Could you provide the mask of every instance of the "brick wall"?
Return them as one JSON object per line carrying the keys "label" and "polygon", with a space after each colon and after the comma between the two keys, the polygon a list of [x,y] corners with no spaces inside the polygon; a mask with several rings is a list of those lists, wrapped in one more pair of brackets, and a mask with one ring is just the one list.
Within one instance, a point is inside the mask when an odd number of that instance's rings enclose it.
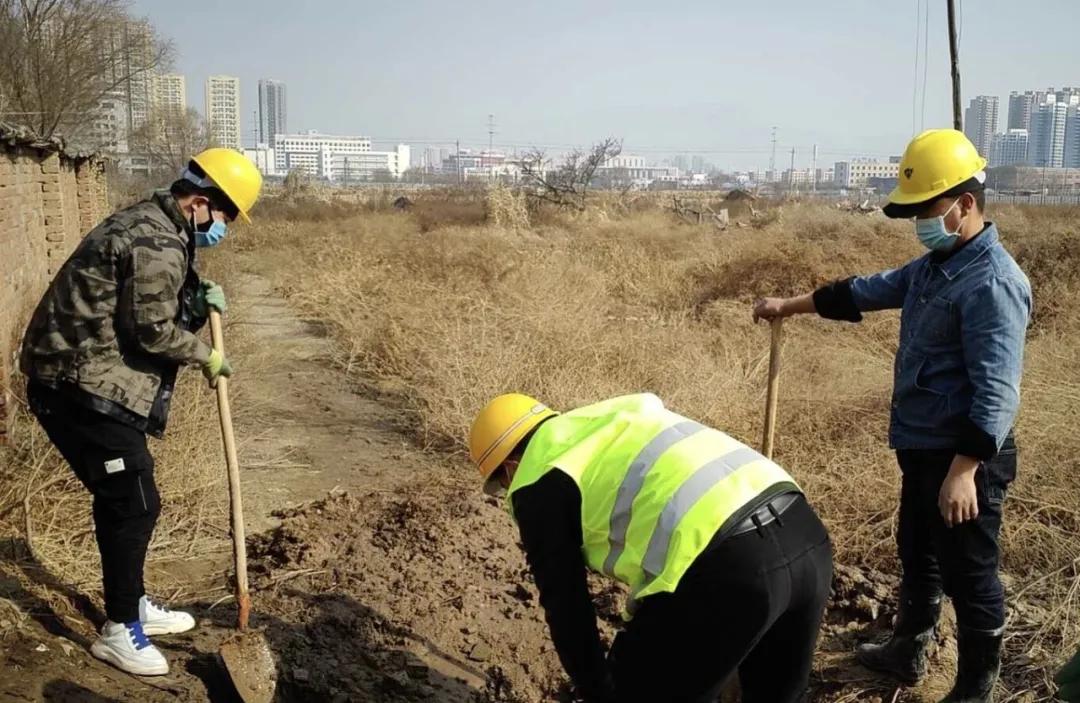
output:
{"label": "brick wall", "polygon": [[17,369],[17,351],[28,317],[57,269],[65,260],[82,236],[107,215],[107,198],[103,165],[95,159],[67,156],[57,145],[10,137],[0,124],[0,288],[0,445],[4,442],[10,423],[11,383]]}

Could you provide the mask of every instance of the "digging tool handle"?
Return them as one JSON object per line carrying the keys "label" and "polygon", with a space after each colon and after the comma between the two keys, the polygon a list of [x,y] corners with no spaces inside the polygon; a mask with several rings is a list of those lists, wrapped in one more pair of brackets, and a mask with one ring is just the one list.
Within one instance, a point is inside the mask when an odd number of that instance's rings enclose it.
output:
{"label": "digging tool handle", "polygon": [[780,368],[783,325],[783,318],[776,318],[771,321],[771,343],[765,424],[762,446],[762,453],[771,460],[773,454],[777,415],[778,385]]}
{"label": "digging tool handle", "polygon": [[[236,577],[236,598],[238,606],[238,629],[243,631],[247,628],[250,609],[250,599],[248,591],[245,538],[239,470],[228,392],[228,378],[219,375],[215,383],[222,436],[228,471],[230,506],[230,523],[232,535]],[[211,308],[210,315],[211,336],[213,347],[224,356],[224,344],[220,312]]]}

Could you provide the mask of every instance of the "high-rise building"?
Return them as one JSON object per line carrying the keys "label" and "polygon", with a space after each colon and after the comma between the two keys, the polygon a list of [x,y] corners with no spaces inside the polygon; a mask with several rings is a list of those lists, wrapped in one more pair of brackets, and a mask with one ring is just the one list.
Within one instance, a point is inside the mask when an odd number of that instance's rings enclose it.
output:
{"label": "high-rise building", "polygon": [[1080,169],[1080,104],[1073,104],[1067,107],[1065,142],[1063,164],[1066,168],[1075,168]]}
{"label": "high-rise building", "polygon": [[1028,129],[1010,129],[1006,133],[995,135],[990,156],[990,167],[1017,165],[1021,165],[1027,163],[1029,136]]}
{"label": "high-rise building", "polygon": [[1028,159],[1034,167],[1061,167],[1064,161],[1066,126],[1069,105],[1056,101],[1053,95],[1047,95],[1045,102],[1033,108],[1028,151]]}
{"label": "high-rise building", "polygon": [[275,135],[288,133],[287,120],[286,86],[283,82],[269,79],[260,79],[258,84],[259,106],[259,128],[258,143],[273,145]]}
{"label": "high-rise building", "polygon": [[1063,103],[1070,105],[1080,102],[1080,88],[1076,87],[1065,87],[1058,90],[1050,89],[1049,93],[1052,93],[1056,98],[1056,102]]}
{"label": "high-rise building", "polygon": [[153,69],[157,55],[157,42],[152,28],[145,20],[116,23],[100,38],[97,48],[107,60],[108,73],[102,78],[113,87],[100,98],[87,128],[73,130],[67,135],[77,148],[100,150],[113,155],[122,155],[128,152],[130,134],[145,123],[156,102],[156,74]]}
{"label": "high-rise building", "polygon": [[1044,102],[1046,97],[1046,91],[1028,91],[1021,93],[1015,92],[1010,93],[1007,125],[1007,129],[1030,129],[1032,112],[1035,106]]}
{"label": "high-rise building", "polygon": [[964,131],[976,148],[980,155],[985,157],[989,156],[994,136],[997,132],[999,100],[997,96],[978,96],[973,98],[965,113]]}
{"label": "high-rise building", "polygon": [[92,121],[84,133],[76,135],[76,143],[113,155],[125,154],[129,151],[128,109],[125,91],[115,87],[100,98],[92,115]]}
{"label": "high-rise building", "polygon": [[119,62],[113,70],[120,73],[120,87],[124,91],[128,109],[128,130],[132,131],[145,124],[154,107],[156,99],[156,43],[153,29],[147,21],[133,21],[120,24],[113,29],[111,39],[114,43],[113,55]]}
{"label": "high-rise building", "polygon": [[227,147],[239,150],[241,148],[240,85],[239,78],[222,75],[209,76],[206,85],[206,117],[211,141],[214,145]]}
{"label": "high-rise building", "polygon": [[180,74],[161,74],[156,77],[156,107],[159,111],[170,114],[181,114],[187,109],[186,82],[185,76]]}

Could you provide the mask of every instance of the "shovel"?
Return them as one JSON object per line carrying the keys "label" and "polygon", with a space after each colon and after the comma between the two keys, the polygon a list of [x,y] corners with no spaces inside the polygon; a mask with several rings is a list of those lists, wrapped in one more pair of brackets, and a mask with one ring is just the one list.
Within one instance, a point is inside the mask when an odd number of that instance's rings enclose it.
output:
{"label": "shovel", "polygon": [[782,340],[782,329],[783,319],[778,317],[771,321],[771,338],[770,357],[765,424],[762,445],[762,454],[772,460],[776,425],[778,396],[778,384],[780,368],[780,359]]}
{"label": "shovel", "polygon": [[[271,703],[276,689],[277,668],[267,642],[262,633],[247,629],[250,610],[250,598],[248,590],[245,537],[238,463],[228,393],[228,378],[218,377],[215,384],[217,394],[220,422],[229,478],[230,518],[236,577],[236,599],[238,606],[237,633],[231,636],[221,645],[220,653],[232,682],[244,703]],[[212,308],[210,314],[211,337],[214,349],[224,356],[224,346],[220,313]]]}

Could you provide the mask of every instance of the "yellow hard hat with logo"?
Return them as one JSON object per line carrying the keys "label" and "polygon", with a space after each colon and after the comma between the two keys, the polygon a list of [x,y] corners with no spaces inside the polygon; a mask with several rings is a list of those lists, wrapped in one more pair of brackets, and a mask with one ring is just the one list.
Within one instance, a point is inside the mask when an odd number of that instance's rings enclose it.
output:
{"label": "yellow hard hat with logo", "polygon": [[512,393],[498,396],[487,404],[476,417],[472,425],[469,436],[470,458],[478,468],[482,478],[487,482],[520,442],[543,421],[558,414],[539,401],[526,395]]}
{"label": "yellow hard hat with logo", "polygon": [[898,184],[889,196],[889,203],[883,211],[890,217],[913,217],[917,212],[917,206],[929,202],[962,186],[970,186],[967,190],[981,189],[987,160],[980,156],[972,143],[962,132],[952,129],[934,129],[925,131],[914,138],[907,147],[899,165]]}
{"label": "yellow hard hat with logo", "polygon": [[240,217],[246,222],[250,223],[249,213],[260,194],[263,179],[255,164],[241,153],[233,149],[216,147],[208,149],[191,158],[200,167],[217,188],[223,192],[237,208]]}

